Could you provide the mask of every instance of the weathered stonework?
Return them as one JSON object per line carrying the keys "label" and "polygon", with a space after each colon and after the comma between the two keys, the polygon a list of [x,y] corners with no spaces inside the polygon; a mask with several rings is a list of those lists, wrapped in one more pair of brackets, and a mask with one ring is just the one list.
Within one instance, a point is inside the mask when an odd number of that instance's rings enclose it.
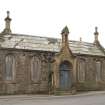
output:
{"label": "weathered stonework", "polygon": [[7,17],[5,20],[5,27],[2,33],[0,33],[0,95],[3,94],[32,94],[45,93],[50,94],[54,93],[57,94],[64,93],[68,93],[75,94],[77,90],[81,91],[90,90],[105,90],[105,52],[98,39],[99,34],[97,30],[97,26],[95,29],[95,34],[94,32],[95,38],[94,43],[89,43],[81,41],[83,40],[77,41],[70,41],[68,40],[69,30],[66,25],[66,27],[61,31],[62,40],[53,38],[42,37],[36,36],[30,36],[18,34],[13,34],[10,28],[10,25],[11,19],[9,16],[9,12],[7,13]]}
{"label": "weathered stonework", "polygon": [[[82,90],[104,90],[105,88],[104,76],[103,76],[105,73],[104,74],[105,70],[104,66],[105,58],[103,57],[99,57],[93,56],[95,57],[89,56],[85,57],[81,56],[83,57],[78,57],[78,64],[80,60],[81,59],[85,59],[85,71],[84,69],[85,75],[85,80],[83,82],[79,82],[79,81],[77,78],[78,82],[77,89]],[[96,68],[97,70],[95,63],[98,61],[100,61],[101,65],[100,74],[100,80],[97,80],[96,76],[97,74]],[[78,67],[77,71],[79,69]]]}
{"label": "weathered stonework", "polygon": [[[38,93],[42,92],[43,93],[47,93],[48,91],[48,65],[46,61],[46,58],[42,55],[47,54],[47,52],[42,52],[44,53],[40,52],[30,51],[14,50],[5,49],[1,49],[0,52],[0,56],[1,54],[0,59],[1,59],[0,64],[0,75],[1,73],[0,78],[0,94],[17,94],[32,93],[32,94],[34,93]],[[31,78],[30,62],[32,56],[35,55],[35,54],[41,56],[42,56],[43,56],[43,60],[42,57],[41,57],[41,59],[40,59],[42,63],[38,66],[41,66],[41,73],[40,80],[36,83],[33,82]],[[15,58],[15,68],[14,72],[15,76],[13,81],[10,81],[4,80],[3,73],[5,69],[5,60],[4,60],[6,56],[6,55],[10,55],[10,54],[14,56]]]}

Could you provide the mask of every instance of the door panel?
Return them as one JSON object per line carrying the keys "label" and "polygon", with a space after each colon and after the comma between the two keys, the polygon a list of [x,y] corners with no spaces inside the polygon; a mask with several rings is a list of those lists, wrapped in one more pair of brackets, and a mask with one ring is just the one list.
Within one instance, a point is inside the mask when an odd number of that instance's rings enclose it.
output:
{"label": "door panel", "polygon": [[60,76],[60,88],[63,90],[69,89],[71,85],[70,76],[70,72],[68,71],[63,71],[62,69]]}
{"label": "door panel", "polygon": [[68,66],[68,64],[64,62],[64,64],[63,62],[60,66],[60,86],[61,90],[67,90],[71,88],[71,83],[72,85],[71,80],[70,71],[71,69],[69,64]]}

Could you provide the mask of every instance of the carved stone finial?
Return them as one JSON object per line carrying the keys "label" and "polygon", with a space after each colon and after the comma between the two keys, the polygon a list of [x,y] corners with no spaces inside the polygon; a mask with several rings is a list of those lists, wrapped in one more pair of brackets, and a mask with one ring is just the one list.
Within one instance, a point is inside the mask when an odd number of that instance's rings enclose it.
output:
{"label": "carved stone finial", "polygon": [[12,19],[10,17],[10,13],[11,12],[7,11],[7,17],[5,19],[5,27],[2,33],[6,34],[10,34],[11,33],[10,24]]}
{"label": "carved stone finial", "polygon": [[7,18],[6,16],[5,21],[9,21],[7,20],[11,21],[10,14],[9,10],[8,12],[7,10]]}
{"label": "carved stone finial", "polygon": [[7,17],[9,17],[10,13],[11,12],[7,11]]}
{"label": "carved stone finial", "polygon": [[80,37],[80,42],[82,42],[82,37]]}
{"label": "carved stone finial", "polygon": [[97,32],[98,27],[95,27],[95,31]]}
{"label": "carved stone finial", "polygon": [[96,43],[94,44],[99,43],[98,36],[99,35],[98,31],[98,27],[95,27],[94,37],[95,35],[94,43]]}
{"label": "carved stone finial", "polygon": [[61,34],[65,33],[68,34],[69,34],[69,30],[67,26],[65,26],[62,31]]}
{"label": "carved stone finial", "polygon": [[98,32],[98,27],[95,27],[95,30],[94,34],[96,35],[100,34]]}

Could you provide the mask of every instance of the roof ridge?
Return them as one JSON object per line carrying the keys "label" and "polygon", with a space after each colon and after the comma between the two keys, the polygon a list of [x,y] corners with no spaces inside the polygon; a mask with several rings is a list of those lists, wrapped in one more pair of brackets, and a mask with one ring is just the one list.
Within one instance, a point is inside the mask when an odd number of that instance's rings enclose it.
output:
{"label": "roof ridge", "polygon": [[[31,35],[23,34],[12,33],[9,35],[12,35],[19,36],[17,35],[22,36],[32,37],[45,38],[49,38],[54,39],[61,40],[61,38],[49,37],[43,36],[37,35],[39,36],[35,35]],[[92,44],[94,43],[83,41],[81,42],[77,40],[69,40],[69,42],[76,42],[85,43]]]}

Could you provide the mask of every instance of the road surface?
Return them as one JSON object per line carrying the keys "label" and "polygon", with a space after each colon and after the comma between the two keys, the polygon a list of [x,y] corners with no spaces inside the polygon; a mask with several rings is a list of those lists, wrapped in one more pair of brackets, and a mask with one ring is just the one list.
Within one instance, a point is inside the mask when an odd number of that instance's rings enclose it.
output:
{"label": "road surface", "polygon": [[98,94],[85,94],[79,95],[63,96],[50,96],[44,95],[46,96],[41,95],[35,96],[37,95],[28,95],[12,96],[0,96],[0,105],[105,105],[105,93],[102,93]]}

